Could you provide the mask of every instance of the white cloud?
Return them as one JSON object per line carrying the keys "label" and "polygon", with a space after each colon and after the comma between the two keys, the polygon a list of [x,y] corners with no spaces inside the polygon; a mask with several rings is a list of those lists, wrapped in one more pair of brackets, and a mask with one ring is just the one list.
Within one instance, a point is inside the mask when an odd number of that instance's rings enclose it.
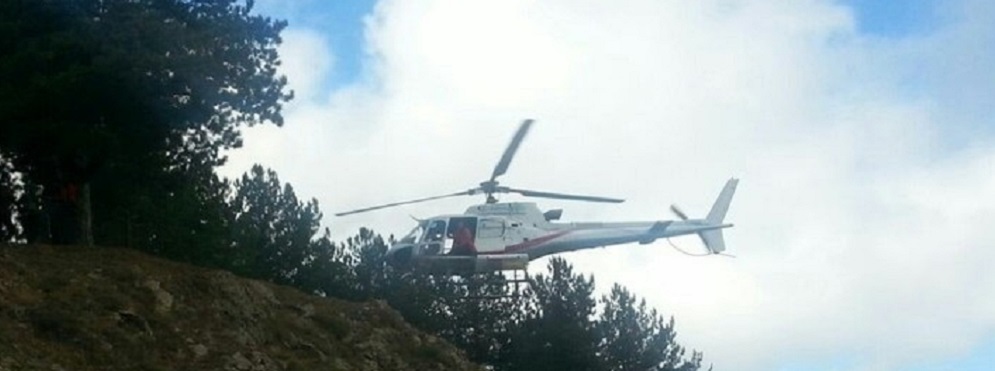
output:
{"label": "white cloud", "polygon": [[[859,368],[893,370],[907,363],[962,353],[995,330],[995,277],[985,266],[995,258],[995,233],[986,225],[995,215],[995,153],[981,128],[990,124],[992,93],[994,51],[981,45],[995,37],[988,2],[964,1],[964,14],[934,34],[915,39],[879,40],[856,34],[850,11],[829,1],[712,1],[554,2],[385,1],[368,20],[369,78],[324,97],[305,77],[317,73],[313,61],[332,60],[332,51],[307,46],[313,37],[288,37],[283,56],[292,86],[316,97],[287,107],[285,128],[254,128],[226,171],[239,174],[253,161],[273,167],[303,195],[318,197],[325,213],[465,189],[485,180],[520,119],[539,119],[502,182],[514,186],[628,198],[628,203],[612,206],[540,200],[541,208],[565,208],[565,220],[667,219],[666,206],[676,200],[689,214],[704,214],[727,176],[743,178],[728,218],[737,226],[727,232],[727,245],[738,258],[691,258],[675,252],[664,242],[595,250],[568,255],[578,268],[595,274],[601,284],[619,281],[676,318],[682,344],[702,350],[721,369],[770,370],[786,358],[855,359]],[[411,224],[407,213],[425,216],[461,210],[478,199],[457,199],[324,221],[342,238],[364,225],[383,232],[403,233]],[[967,148],[951,148],[949,134],[973,129]],[[694,249],[694,238],[674,241]]]}
{"label": "white cloud", "polygon": [[281,59],[282,64],[281,71],[287,77],[289,86],[295,91],[295,101],[301,101],[308,102],[315,98],[321,93],[320,89],[324,87],[326,78],[334,66],[334,56],[329,48],[324,36],[317,32],[303,29],[295,29],[291,28],[284,31],[282,35],[283,41],[278,51],[281,56],[288,56]]}

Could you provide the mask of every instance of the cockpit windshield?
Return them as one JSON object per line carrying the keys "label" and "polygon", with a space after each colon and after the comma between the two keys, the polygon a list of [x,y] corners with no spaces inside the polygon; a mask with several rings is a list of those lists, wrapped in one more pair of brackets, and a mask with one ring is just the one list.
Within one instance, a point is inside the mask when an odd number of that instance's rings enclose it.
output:
{"label": "cockpit windshield", "polygon": [[418,242],[423,234],[423,226],[419,225],[410,231],[409,233],[399,240],[399,243],[408,243],[412,244]]}
{"label": "cockpit windshield", "polygon": [[433,220],[427,230],[426,240],[432,242],[437,242],[442,241],[445,236],[446,230],[446,220]]}

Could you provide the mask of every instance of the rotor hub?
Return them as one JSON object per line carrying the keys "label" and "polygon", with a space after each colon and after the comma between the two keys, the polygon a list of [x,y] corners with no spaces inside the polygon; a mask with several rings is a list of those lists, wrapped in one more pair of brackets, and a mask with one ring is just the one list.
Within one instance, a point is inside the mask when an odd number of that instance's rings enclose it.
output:
{"label": "rotor hub", "polygon": [[480,183],[479,189],[486,195],[486,203],[489,204],[497,203],[498,201],[496,197],[494,197],[494,193],[499,192],[498,185],[500,183],[494,180],[489,180]]}
{"label": "rotor hub", "polygon": [[489,180],[480,183],[480,188],[483,192],[488,193],[494,193],[497,189],[499,182],[498,182],[494,180]]}

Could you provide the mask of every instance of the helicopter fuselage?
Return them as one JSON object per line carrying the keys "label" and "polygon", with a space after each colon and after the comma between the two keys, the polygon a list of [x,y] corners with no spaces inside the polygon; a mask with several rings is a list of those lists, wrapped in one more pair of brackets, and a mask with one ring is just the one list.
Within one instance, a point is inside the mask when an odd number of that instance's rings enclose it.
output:
{"label": "helicopter fuselage", "polygon": [[[594,222],[560,223],[555,221],[562,214],[558,209],[542,213],[535,203],[528,202],[483,204],[470,207],[462,214],[444,215],[422,220],[414,230],[391,247],[387,253],[393,265],[410,265],[430,271],[474,272],[500,270],[524,269],[530,261],[549,255],[572,251],[632,243],[648,244],[662,238],[699,233],[710,253],[719,253],[725,249],[720,230],[733,226],[722,221],[736,185],[735,180],[729,180],[708,218],[702,219],[668,220],[636,222]],[[472,254],[458,248],[459,228],[467,228],[472,238]]]}
{"label": "helicopter fuselage", "polygon": [[637,242],[647,244],[661,238],[698,233],[709,253],[720,254],[725,248],[721,229],[733,226],[723,222],[738,181],[734,179],[729,180],[705,219],[690,219],[673,204],[670,209],[681,219],[643,222],[577,223],[556,223],[563,210],[550,210],[542,213],[534,203],[526,202],[499,203],[495,195],[513,193],[527,197],[607,203],[622,203],[624,199],[516,188],[501,185],[497,179],[506,173],[519,147],[533,124],[533,120],[526,118],[518,128],[488,179],[469,189],[457,192],[357,209],[335,214],[341,216],[459,196],[484,195],[486,203],[468,208],[463,214],[445,215],[419,221],[419,225],[387,251],[387,262],[393,266],[412,267],[425,271],[447,273],[468,273],[525,269],[529,261],[548,255],[571,251]]}

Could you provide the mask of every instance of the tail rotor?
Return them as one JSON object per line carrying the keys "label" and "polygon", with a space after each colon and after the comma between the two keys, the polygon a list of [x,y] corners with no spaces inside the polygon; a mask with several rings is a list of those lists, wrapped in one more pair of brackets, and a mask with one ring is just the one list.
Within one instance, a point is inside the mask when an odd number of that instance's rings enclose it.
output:
{"label": "tail rotor", "polygon": [[705,219],[692,219],[675,204],[670,205],[670,210],[674,214],[681,220],[693,226],[700,226],[702,230],[698,234],[707,249],[713,254],[718,254],[725,250],[725,245],[723,235],[721,229],[731,227],[732,224],[724,223],[724,219],[738,184],[738,179],[733,178],[728,180],[726,184],[713,205],[709,213]]}

